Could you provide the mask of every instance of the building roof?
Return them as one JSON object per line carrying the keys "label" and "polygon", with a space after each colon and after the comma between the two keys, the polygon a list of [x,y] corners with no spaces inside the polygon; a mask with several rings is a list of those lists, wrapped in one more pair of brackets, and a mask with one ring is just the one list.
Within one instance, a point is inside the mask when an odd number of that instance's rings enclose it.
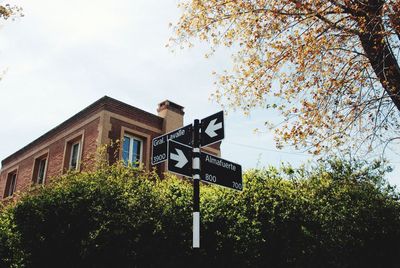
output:
{"label": "building roof", "polygon": [[9,162],[21,154],[26,152],[35,146],[63,131],[79,120],[102,110],[111,110],[115,112],[122,112],[130,114],[133,113],[146,116],[158,122],[160,126],[162,126],[163,118],[130,105],[110,97],[104,96],[68,119],[47,132],[41,136],[19,150],[7,157],[1,161],[3,167],[5,163]]}

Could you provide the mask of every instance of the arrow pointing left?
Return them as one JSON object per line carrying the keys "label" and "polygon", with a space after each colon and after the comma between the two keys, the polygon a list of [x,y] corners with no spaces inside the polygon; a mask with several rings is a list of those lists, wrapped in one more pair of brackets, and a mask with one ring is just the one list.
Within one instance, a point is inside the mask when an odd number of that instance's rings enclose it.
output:
{"label": "arrow pointing left", "polygon": [[176,154],[171,153],[170,155],[170,159],[177,161],[177,164],[176,162],[175,167],[179,168],[183,168],[188,162],[188,161],[184,153],[180,149],[176,149]]}
{"label": "arrow pointing left", "polygon": [[201,122],[201,146],[204,147],[220,141],[225,138],[224,137],[224,115],[223,111],[219,112],[202,119]]}
{"label": "arrow pointing left", "polygon": [[213,138],[217,136],[217,135],[216,131],[222,128],[222,123],[216,123],[217,119],[213,119],[208,125],[205,131],[205,132],[209,137]]}

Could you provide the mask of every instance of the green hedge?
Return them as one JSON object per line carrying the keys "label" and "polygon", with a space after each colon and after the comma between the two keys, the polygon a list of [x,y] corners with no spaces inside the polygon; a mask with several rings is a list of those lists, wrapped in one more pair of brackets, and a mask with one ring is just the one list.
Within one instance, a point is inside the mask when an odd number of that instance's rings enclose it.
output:
{"label": "green hedge", "polygon": [[[205,267],[398,267],[396,260],[400,252],[400,206],[398,193],[383,181],[383,174],[379,165],[364,165],[336,161],[322,163],[309,170],[284,167],[278,170],[274,168],[247,171],[244,176],[245,189],[242,193],[213,186],[201,185],[201,264]],[[56,179],[50,187],[40,188],[24,196],[14,205],[4,208],[0,216],[0,267],[191,267],[193,262],[192,245],[192,187],[189,181],[170,176],[161,181],[156,174],[117,164],[110,167],[103,167],[92,173],[71,173]]]}

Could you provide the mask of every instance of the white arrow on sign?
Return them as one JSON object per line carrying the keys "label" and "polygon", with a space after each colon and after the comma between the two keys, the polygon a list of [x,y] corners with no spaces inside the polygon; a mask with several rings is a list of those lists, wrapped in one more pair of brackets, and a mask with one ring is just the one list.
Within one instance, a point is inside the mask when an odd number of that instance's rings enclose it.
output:
{"label": "white arrow on sign", "polygon": [[185,155],[182,150],[178,149],[176,149],[177,154],[173,154],[173,153],[170,154],[170,158],[175,161],[177,161],[177,164],[175,164],[175,167],[179,168],[183,168],[183,166],[185,166],[188,161]]}
{"label": "white arrow on sign", "polygon": [[222,124],[221,122],[216,124],[216,120],[218,119],[215,119],[211,120],[205,131],[208,136],[212,138],[218,135],[216,134],[218,133],[214,132],[222,128]]}

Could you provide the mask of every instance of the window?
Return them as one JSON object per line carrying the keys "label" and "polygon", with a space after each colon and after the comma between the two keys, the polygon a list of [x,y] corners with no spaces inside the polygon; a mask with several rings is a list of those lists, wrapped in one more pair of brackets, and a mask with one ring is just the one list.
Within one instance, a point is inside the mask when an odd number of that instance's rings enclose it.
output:
{"label": "window", "polygon": [[4,199],[6,197],[12,196],[15,191],[16,185],[17,174],[16,171],[9,174],[8,174],[5,191],[4,195]]}
{"label": "window", "polygon": [[80,143],[78,142],[71,144],[70,158],[69,165],[69,169],[76,170],[78,167],[79,158],[80,150]]}
{"label": "window", "polygon": [[71,137],[65,141],[64,153],[63,162],[63,170],[64,172],[68,170],[79,170],[80,168],[81,160],[83,152],[84,146],[83,147],[84,142],[83,135],[84,135],[83,130],[81,133],[76,134],[76,135]]}
{"label": "window", "polygon": [[138,163],[142,161],[142,153],[143,141],[139,138],[128,135],[124,135],[122,153],[122,157],[123,161],[127,164],[131,163],[135,167],[139,165],[140,164]]}
{"label": "window", "polygon": [[36,159],[35,162],[33,173],[33,182],[39,184],[44,184],[45,179],[46,175],[47,163],[47,154],[43,156]]}

